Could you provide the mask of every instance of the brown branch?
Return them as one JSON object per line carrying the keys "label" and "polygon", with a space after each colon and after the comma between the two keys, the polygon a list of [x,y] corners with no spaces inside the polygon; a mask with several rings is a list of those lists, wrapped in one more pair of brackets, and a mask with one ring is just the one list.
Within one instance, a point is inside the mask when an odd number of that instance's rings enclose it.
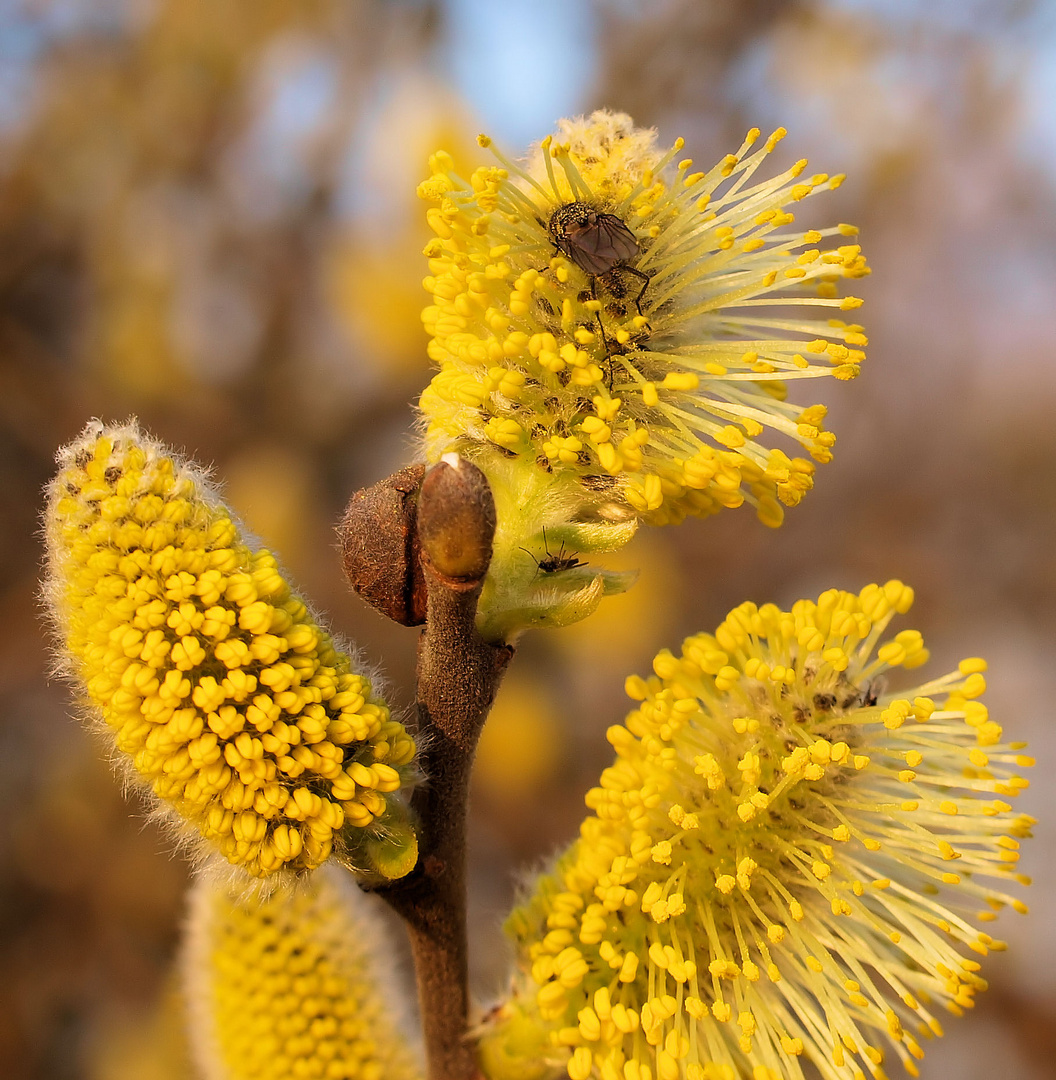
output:
{"label": "brown branch", "polygon": [[466,1034],[469,1009],[466,912],[466,819],[470,771],[477,741],[513,649],[484,642],[475,630],[476,605],[490,560],[495,523],[494,501],[482,473],[469,463],[456,459],[457,464],[441,463],[425,475],[418,498],[417,521],[422,573],[427,593],[427,618],[419,644],[417,701],[421,765],[427,779],[413,794],[412,805],[420,819],[420,862],[409,876],[377,890],[407,924],[416,968],[429,1080],[472,1080],[479,1075],[473,1047]]}

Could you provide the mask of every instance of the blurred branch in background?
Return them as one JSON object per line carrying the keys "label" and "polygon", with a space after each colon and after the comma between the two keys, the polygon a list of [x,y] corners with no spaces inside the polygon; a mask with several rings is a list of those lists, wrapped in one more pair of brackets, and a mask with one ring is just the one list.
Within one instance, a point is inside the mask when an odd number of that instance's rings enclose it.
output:
{"label": "blurred branch in background", "polygon": [[[970,648],[991,656],[993,703],[1031,730],[1041,761],[1051,752],[1056,516],[1056,310],[1050,294],[1056,275],[1056,144],[1041,94],[1056,72],[1056,26],[1049,5],[1020,2],[581,0],[513,18],[480,1],[25,0],[0,7],[0,645],[0,802],[9,826],[0,871],[0,1073],[34,1080],[117,1079],[133,1051],[128,1019],[163,993],[184,884],[181,864],[165,861],[158,834],[134,820],[68,712],[64,692],[44,683],[45,647],[32,631],[39,554],[32,534],[53,453],[93,415],[119,420],[133,412],[160,438],[222,468],[230,502],[289,559],[294,575],[387,672],[408,704],[414,634],[390,626],[345,595],[331,529],[349,493],[406,463],[412,403],[428,376],[419,313],[426,227],[415,189],[436,146],[467,156],[501,95],[473,89],[463,72],[532,69],[508,90],[539,133],[565,115],[604,105],[686,138],[688,154],[707,162],[736,147],[748,126],[790,128],[787,154],[850,175],[824,216],[858,222],[874,271],[862,317],[873,344],[862,378],[839,388],[830,419],[841,440],[825,478],[776,534],[737,514],[643,536],[627,555],[644,581],[603,619],[525,643],[480,752],[472,872],[480,945],[473,960],[481,993],[499,976],[497,915],[509,906],[511,864],[544,857],[577,828],[584,793],[606,758],[603,730],[623,715],[622,673],[645,666],[659,645],[713,624],[742,598],[778,601],[898,575],[916,586],[924,633],[953,661]],[[978,1016],[984,1032],[959,1075],[984,1077],[998,1067],[1023,1080],[1049,1074],[1056,1003],[1053,870],[1040,870],[1031,939],[1016,939]],[[1042,819],[1038,846],[1053,846],[1051,798],[1034,791],[1022,809]],[[502,732],[524,744],[532,769],[510,784]],[[941,1076],[955,1064],[955,1045],[930,1049],[923,1075]],[[171,1062],[133,1074],[173,1078]]]}

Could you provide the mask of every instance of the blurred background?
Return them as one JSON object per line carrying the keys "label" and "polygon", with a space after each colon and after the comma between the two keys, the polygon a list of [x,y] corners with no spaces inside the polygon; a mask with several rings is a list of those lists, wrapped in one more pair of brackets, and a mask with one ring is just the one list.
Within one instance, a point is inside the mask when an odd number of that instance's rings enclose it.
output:
{"label": "blurred background", "polygon": [[70,716],[66,688],[47,678],[48,656],[37,601],[40,496],[56,451],[91,418],[138,418],[156,436],[215,469],[235,510],[280,554],[305,593],[388,674],[396,706],[411,702],[415,632],[388,624],[346,592],[332,533],[348,494],[405,464],[413,452],[413,403],[429,376],[421,327],[424,211],[414,192],[435,147],[473,159],[480,129],[517,154],[564,116],[604,106],[626,111],[706,164],[737,146],[749,126],[789,128],[777,165],[808,155],[814,169],[850,174],[840,191],[812,201],[803,226],[856,222],[875,273],[861,287],[870,355],[859,381],[813,386],[840,438],[834,463],[819,470],[818,487],[775,533],[743,511],[641,534],[619,563],[642,568],[640,586],[582,626],[525,638],[480,748],[472,829],[474,984],[484,1000],[503,985],[500,923],[523,867],[537,867],[578,829],[584,794],[610,756],[603,730],[624,716],[623,677],[746,598],[781,602],[899,575],[918,589],[913,623],[930,642],[935,673],[972,654],[990,658],[990,712],[1040,757],[1022,808],[1042,819],[1023,865],[1035,878],[1030,919],[1005,914],[997,926],[1013,947],[988,963],[992,989],[923,1061],[924,1078],[1056,1077],[1056,813],[1043,781],[1056,755],[1056,422],[1056,3],[1035,0],[453,0],[0,0],[0,821],[0,1075],[17,1080],[186,1080],[171,981],[187,869],[111,777],[103,752]]}

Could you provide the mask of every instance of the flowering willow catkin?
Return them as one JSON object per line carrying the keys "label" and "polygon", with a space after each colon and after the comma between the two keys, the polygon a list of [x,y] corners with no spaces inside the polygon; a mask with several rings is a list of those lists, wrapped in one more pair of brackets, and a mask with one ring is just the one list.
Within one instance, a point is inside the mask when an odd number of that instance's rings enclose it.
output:
{"label": "flowering willow catkin", "polygon": [[[764,523],[775,527],[813,484],[814,463],[830,461],[836,436],[824,430],[825,405],[797,405],[786,399],[787,382],[824,376],[853,379],[864,357],[862,327],[837,317],[862,301],[838,295],[838,282],[868,274],[852,225],[797,230],[790,206],[842,183],[843,176],[805,175],[805,159],[766,180],[754,177],[786,132],[780,128],[755,149],[760,133],[753,128],[737,150],[706,171],[693,172],[691,159],[673,164],[684,142],[658,150],[655,132],[635,128],[629,116],[600,111],[585,119],[563,120],[523,168],[495,152],[500,163],[462,178],[449,154],[437,152],[419,194],[431,202],[428,289],[433,301],[423,314],[431,356],[440,369],[421,396],[430,461],[453,448],[482,459],[508,457],[576,482],[584,504],[615,502],[649,523],[660,524],[750,503]],[[769,429],[809,455],[791,457],[763,434]]]}
{"label": "flowering willow catkin", "polygon": [[377,915],[359,889],[337,868],[327,865],[302,882],[282,886],[266,897],[241,894],[209,878],[200,879],[193,887],[183,960],[192,1047],[203,1080],[290,1080],[295,1077],[328,1080],[418,1080],[423,1072],[403,1031],[395,955]]}
{"label": "flowering willow catkin", "polygon": [[[936,1010],[960,1014],[984,986],[979,960],[1003,946],[984,929],[1004,906],[1027,910],[1009,888],[1028,882],[1017,870],[1019,844],[1034,822],[1011,808],[1011,799],[1028,784],[1014,770],[1033,763],[986,713],[984,661],[970,658],[946,675],[896,693],[884,691],[882,677],[890,668],[915,668],[928,659],[920,633],[910,629],[881,640],[893,615],[907,612],[914,594],[899,581],[852,593],[832,590],[783,612],[774,605],[742,604],[712,633],[687,638],[680,654],[658,653],[651,678],[628,678],[627,693],[639,705],[607,735],[618,756],[586,799],[591,810],[578,839],[507,920],[520,964],[513,994],[483,1040],[483,1061],[492,1079],[551,1075],[563,1066],[572,1080],[783,1080],[804,1077],[804,1056],[826,1080],[879,1078],[891,1052],[915,1076],[922,1040],[943,1033]],[[551,1067],[525,1073],[525,1052]]]}
{"label": "flowering willow catkin", "polygon": [[93,421],[78,440],[59,452],[59,472],[49,488],[46,515],[48,571],[45,593],[61,642],[62,667],[81,689],[87,714],[102,721],[124,771],[153,794],[184,836],[195,836],[255,877],[314,868],[334,853],[355,869],[389,878],[403,875],[415,864],[416,845],[403,800],[414,769],[414,743],[372,688],[371,678],[332,639],[293,592],[270,551],[251,547],[201,471],[173,455],[132,423],[111,427]]}

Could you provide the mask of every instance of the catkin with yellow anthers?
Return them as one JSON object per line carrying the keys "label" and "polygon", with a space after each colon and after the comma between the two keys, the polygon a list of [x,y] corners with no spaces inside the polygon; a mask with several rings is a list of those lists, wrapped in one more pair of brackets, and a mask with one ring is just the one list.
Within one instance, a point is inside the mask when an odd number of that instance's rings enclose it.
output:
{"label": "catkin with yellow anthers", "polygon": [[193,888],[182,963],[193,1053],[203,1080],[288,1080],[295,1077],[316,1077],[328,1080],[418,1080],[424,1073],[402,1029],[401,987],[395,986],[394,952],[368,898],[337,868],[329,865],[299,883],[282,886],[268,896],[239,894],[208,878],[197,881]]}
{"label": "catkin with yellow anthers", "polygon": [[196,837],[256,878],[317,867],[333,853],[364,871],[397,877],[412,867],[416,846],[402,799],[414,768],[414,743],[347,652],[341,651],[291,588],[270,552],[251,548],[201,472],[181,461],[131,423],[109,427],[93,421],[79,439],[59,453],[59,473],[49,487],[47,509],[48,575],[45,593],[57,631],[64,668],[77,685],[88,715],[102,721],[125,771],[153,793],[186,837]]}
{"label": "catkin with yellow anthers", "polygon": [[[514,458],[533,468],[580,482],[582,502],[594,502],[599,480],[605,482],[608,499],[643,521],[660,525],[749,503],[764,524],[775,527],[812,486],[815,464],[830,461],[836,436],[824,429],[825,405],[792,403],[786,383],[825,375],[848,380],[858,374],[867,341],[862,327],[840,317],[862,301],[838,295],[838,283],[869,273],[850,226],[800,231],[788,206],[841,184],[843,176],[805,175],[805,160],[766,180],[754,179],[785,132],[780,129],[758,147],[759,129],[750,130],[739,149],[706,171],[692,171],[689,159],[675,163],[683,140],[664,153],[651,130],[637,129],[626,115],[600,111],[585,119],[563,120],[523,167],[503,158],[487,138],[480,140],[500,161],[463,179],[445,152],[431,158],[432,176],[419,188],[435,238],[427,245],[429,304],[423,313],[431,357],[440,369],[421,396],[427,456],[434,461],[451,449],[473,457],[488,472],[488,460]],[[790,456],[772,443],[777,434],[798,445],[804,456]]]}
{"label": "catkin with yellow anthers", "polygon": [[[913,1076],[921,1050],[912,1032],[940,1030],[934,1009],[962,1012],[985,986],[977,959],[1004,946],[983,929],[1003,906],[1027,910],[1015,893],[1020,840],[1031,832],[1032,818],[1013,812],[1010,799],[1028,784],[1016,771],[1032,763],[989,716],[982,702],[984,661],[970,658],[954,671],[907,690],[883,693],[881,678],[892,668],[914,668],[927,654],[915,630],[886,637],[888,623],[911,606],[913,591],[897,580],[852,594],[833,589],[784,611],[771,604],[736,607],[713,633],[689,637],[678,655],[665,650],[656,657],[652,676],[626,680],[635,709],[607,734],[617,758],[585,800],[591,812],[575,842],[506,922],[519,959],[513,992],[482,1042],[491,1080],[513,1077],[511,1042],[548,1045],[548,1060],[584,1077],[622,1075],[613,1063],[629,1062],[652,1077],[801,1079],[803,1056],[828,1080],[851,1080],[876,1073],[885,1052],[898,1057]],[[591,1015],[615,1017],[618,1008],[627,1022],[593,1022]]]}

